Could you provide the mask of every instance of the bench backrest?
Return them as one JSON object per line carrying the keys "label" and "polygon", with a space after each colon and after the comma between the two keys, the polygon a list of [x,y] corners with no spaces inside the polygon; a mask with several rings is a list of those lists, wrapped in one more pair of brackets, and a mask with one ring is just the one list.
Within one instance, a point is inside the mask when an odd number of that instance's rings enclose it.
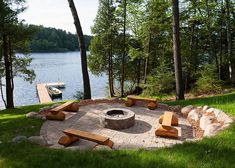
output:
{"label": "bench backrest", "polygon": [[173,114],[172,112],[165,112],[163,118],[162,125],[165,126],[171,126],[171,125]]}
{"label": "bench backrest", "polygon": [[59,106],[52,109],[51,111],[52,111],[56,112],[65,110],[68,106],[70,106],[76,101],[69,101],[65,103],[60,105]]}
{"label": "bench backrest", "polygon": [[70,136],[76,136],[80,138],[92,141],[97,143],[101,143],[101,144],[106,142],[106,141],[110,139],[107,137],[106,137],[99,135],[91,133],[84,131],[72,129],[65,129],[67,130],[62,131],[66,134]]}

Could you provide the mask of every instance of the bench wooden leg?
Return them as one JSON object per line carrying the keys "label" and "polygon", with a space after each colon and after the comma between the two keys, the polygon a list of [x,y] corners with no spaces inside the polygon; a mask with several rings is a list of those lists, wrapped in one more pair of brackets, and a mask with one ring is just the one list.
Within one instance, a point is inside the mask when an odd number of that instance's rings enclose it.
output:
{"label": "bench wooden leg", "polygon": [[79,111],[79,107],[78,103],[73,103],[64,110],[66,111],[70,111],[75,112]]}
{"label": "bench wooden leg", "polygon": [[[174,114],[172,117],[171,125],[176,126],[178,125],[178,119]],[[162,123],[164,116],[165,115],[161,115],[159,119],[159,123],[162,124]]]}
{"label": "bench wooden leg", "polygon": [[149,108],[147,109],[153,110],[157,108],[157,102],[149,102],[147,106]]}
{"label": "bench wooden leg", "polygon": [[62,145],[66,147],[73,143],[80,140],[79,139],[78,137],[65,135],[66,136],[62,136],[59,140],[58,142],[61,146]]}
{"label": "bench wooden leg", "polygon": [[178,137],[178,130],[176,128],[172,127],[163,127],[162,125],[155,131],[155,135],[158,136],[166,137],[171,138],[177,139]]}
{"label": "bench wooden leg", "polygon": [[125,105],[128,107],[130,107],[134,105],[135,103],[135,101],[131,99],[127,99],[129,100],[125,101]]}
{"label": "bench wooden leg", "polygon": [[46,115],[46,119],[51,120],[56,120],[61,121],[65,120],[65,114],[61,111],[58,112],[58,113],[54,115],[55,114],[50,113]]}
{"label": "bench wooden leg", "polygon": [[108,147],[112,148],[114,144],[114,142],[109,139],[108,140],[104,142],[105,143],[101,145],[103,145],[110,146]]}

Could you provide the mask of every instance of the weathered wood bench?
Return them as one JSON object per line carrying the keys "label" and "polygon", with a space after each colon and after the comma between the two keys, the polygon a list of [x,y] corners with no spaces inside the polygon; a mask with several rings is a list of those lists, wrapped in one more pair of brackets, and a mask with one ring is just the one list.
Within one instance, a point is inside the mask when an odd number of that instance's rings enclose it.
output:
{"label": "weathered wood bench", "polygon": [[79,106],[76,102],[75,104],[75,101],[69,101],[67,102],[62,104],[50,110],[50,113],[46,115],[46,118],[49,120],[57,120],[61,121],[65,120],[65,115],[63,111],[70,111],[77,112],[79,110]]}
{"label": "weathered wood bench", "polygon": [[[79,138],[95,142],[99,144],[109,146],[111,148],[112,148],[114,143],[107,137],[103,136],[88,132],[79,130],[71,129],[67,129],[63,131],[66,136],[62,136],[59,140],[58,143],[65,146],[69,146],[72,143],[79,140]],[[77,138],[74,138],[75,137]]]}
{"label": "weathered wood bench", "polygon": [[52,109],[51,110],[52,114],[56,114],[60,111],[70,111],[77,112],[79,109],[79,107],[77,103],[74,102],[76,101],[69,101],[67,102],[62,104]]}
{"label": "weathered wood bench", "polygon": [[129,95],[128,97],[127,95],[127,101],[125,103],[126,106],[129,107],[133,106],[136,102],[137,101],[144,101],[148,102],[147,107],[152,110],[155,110],[153,109],[157,108],[157,100],[152,98],[145,98],[137,97]]}
{"label": "weathered wood bench", "polygon": [[178,125],[178,119],[176,118],[175,117],[172,112],[165,112],[163,116],[162,121],[161,120],[160,122],[161,118],[160,116],[159,123],[161,123],[161,126],[155,131],[155,135],[158,136],[173,138],[178,138],[178,130],[176,128],[172,127],[173,119],[174,121],[174,125]]}

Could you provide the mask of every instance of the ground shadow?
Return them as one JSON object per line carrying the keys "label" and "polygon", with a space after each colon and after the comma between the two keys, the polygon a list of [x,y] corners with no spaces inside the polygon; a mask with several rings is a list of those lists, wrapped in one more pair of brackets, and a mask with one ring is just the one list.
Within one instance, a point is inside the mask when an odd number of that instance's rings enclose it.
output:
{"label": "ground shadow", "polygon": [[135,125],[132,127],[127,129],[119,130],[117,131],[133,134],[140,134],[150,131],[152,127],[153,126],[148,123],[144,121],[140,120],[135,120]]}
{"label": "ground shadow", "polygon": [[179,126],[181,129],[181,136],[179,136],[179,140],[184,141],[187,139],[190,139],[194,138],[193,134],[193,130],[192,126],[181,124],[179,124]]}

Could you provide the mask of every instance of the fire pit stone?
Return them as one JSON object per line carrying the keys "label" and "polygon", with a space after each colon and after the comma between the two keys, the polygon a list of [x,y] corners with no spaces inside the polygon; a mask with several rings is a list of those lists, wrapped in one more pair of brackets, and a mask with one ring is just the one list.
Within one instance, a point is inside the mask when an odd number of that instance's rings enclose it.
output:
{"label": "fire pit stone", "polygon": [[100,123],[103,127],[117,130],[122,129],[126,129],[132,127],[135,123],[135,113],[132,111],[127,109],[121,108],[110,108],[112,109],[107,109],[102,112],[100,116]]}

